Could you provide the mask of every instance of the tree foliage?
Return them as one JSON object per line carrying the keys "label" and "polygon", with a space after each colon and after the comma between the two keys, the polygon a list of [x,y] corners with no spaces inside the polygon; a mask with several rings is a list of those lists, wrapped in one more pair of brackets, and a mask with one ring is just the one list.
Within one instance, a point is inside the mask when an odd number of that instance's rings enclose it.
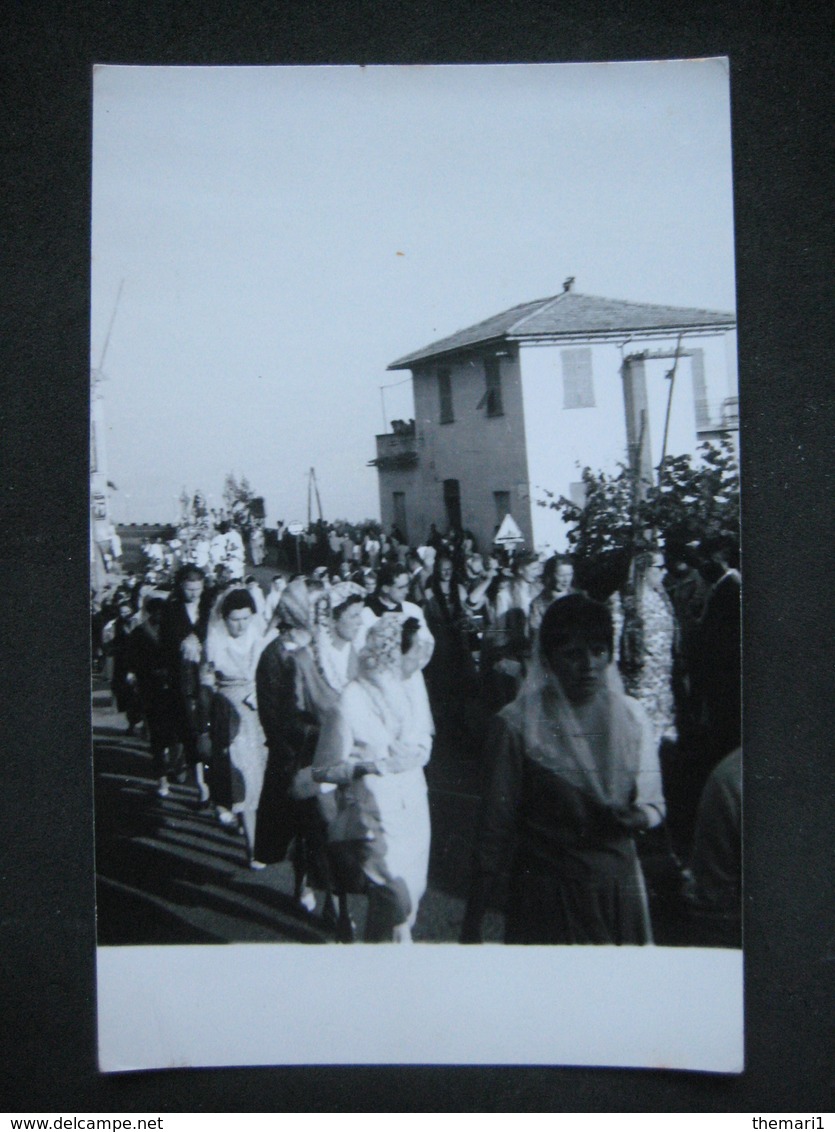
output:
{"label": "tree foliage", "polygon": [[563,496],[558,497],[546,491],[547,500],[539,504],[559,511],[565,523],[569,525],[568,542],[572,554],[580,561],[589,561],[617,552],[627,551],[631,554],[645,548],[646,538],[639,521],[639,509],[636,478],[628,467],[620,464],[618,474],[612,475],[585,467],[581,473],[586,502],[581,506]]}
{"label": "tree foliage", "polygon": [[229,510],[234,509],[236,502],[248,506],[255,497],[250,484],[246,476],[241,476],[240,482],[232,471],[225,476],[223,495],[224,502]]}
{"label": "tree foliage", "polygon": [[585,467],[582,473],[586,501],[582,507],[563,496],[558,498],[548,491],[540,505],[556,509],[569,526],[568,544],[577,562],[592,566],[607,560],[630,561],[642,553],[668,544],[687,545],[720,535],[739,540],[739,476],[730,440],[723,439],[718,446],[707,442],[700,446],[698,455],[667,456],[661,465],[657,483],[652,484],[640,479],[637,472],[623,464],[614,476]]}
{"label": "tree foliage", "polygon": [[718,447],[708,442],[700,446],[701,460],[694,464],[690,456],[667,457],[661,468],[658,484],[650,488],[641,506],[641,521],[656,530],[664,544],[686,545],[720,536],[732,538],[738,545],[740,532],[740,502],[738,469],[730,441],[723,439]]}
{"label": "tree foliage", "polygon": [[231,518],[231,522],[246,536],[250,535],[257,522],[251,510],[256,497],[246,476],[242,476],[239,481],[233,472],[229,472],[225,477],[223,493],[224,502]]}

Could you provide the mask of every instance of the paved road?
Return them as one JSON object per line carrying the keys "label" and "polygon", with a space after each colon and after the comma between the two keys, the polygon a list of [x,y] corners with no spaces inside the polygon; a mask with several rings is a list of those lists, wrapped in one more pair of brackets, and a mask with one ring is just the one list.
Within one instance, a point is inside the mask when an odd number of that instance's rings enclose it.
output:
{"label": "paved road", "polygon": [[[103,944],[143,944],[254,941],[328,942],[331,938],[316,912],[310,916],[297,908],[292,899],[292,871],[286,862],[253,873],[247,866],[243,837],[220,826],[211,811],[200,810],[194,787],[172,785],[169,798],[157,798],[147,742],[125,734],[126,718],[116,711],[103,678],[94,683],[93,708],[99,942]],[[433,832],[429,887],[420,907],[414,934],[416,941],[454,942],[459,934],[477,811],[479,770],[477,758],[437,750],[427,771]],[[361,934],[365,911],[365,898],[351,897],[352,915]],[[490,938],[501,938],[501,919],[496,915],[486,924]]]}
{"label": "paved road", "polygon": [[[116,711],[104,678],[94,680],[93,709],[99,943],[105,944],[140,944],[275,941],[326,943],[332,940],[317,911],[308,915],[292,901],[292,870],[285,862],[255,873],[248,868],[243,837],[220,826],[212,812],[200,809],[194,787],[173,785],[167,799],[157,798],[147,742],[125,734],[126,718]],[[427,771],[432,829],[428,890],[421,903],[414,933],[415,941],[455,942],[459,934],[477,817],[481,773],[479,755],[437,745]],[[668,945],[697,944],[693,926],[682,914],[663,877],[667,860],[662,842],[642,846],[656,943]],[[485,922],[485,938],[499,941],[502,935],[501,916],[489,913]],[[365,898],[351,897],[351,912],[361,939],[365,914]]]}

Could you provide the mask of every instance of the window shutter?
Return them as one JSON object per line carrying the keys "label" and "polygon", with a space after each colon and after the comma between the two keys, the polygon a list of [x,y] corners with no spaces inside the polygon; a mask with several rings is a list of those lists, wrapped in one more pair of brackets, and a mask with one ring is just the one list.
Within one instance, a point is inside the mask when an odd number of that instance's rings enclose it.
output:
{"label": "window shutter", "polygon": [[439,413],[439,421],[441,424],[452,423],[454,419],[451,379],[451,371],[447,368],[438,369]]}
{"label": "window shutter", "polygon": [[578,348],[576,349],[562,349],[561,355],[565,409],[590,408],[595,407],[595,401],[592,371],[592,348]]}
{"label": "window shutter", "polygon": [[500,363],[496,356],[486,357],[484,363],[485,368],[486,390],[485,394],[487,417],[503,416],[503,408]]}

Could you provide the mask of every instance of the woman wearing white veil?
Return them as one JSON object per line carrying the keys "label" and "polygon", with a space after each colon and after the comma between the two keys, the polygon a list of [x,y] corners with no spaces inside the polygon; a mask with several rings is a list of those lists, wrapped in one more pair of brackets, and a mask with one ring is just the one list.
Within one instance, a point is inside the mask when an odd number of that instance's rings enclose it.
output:
{"label": "woman wearing white veil", "polygon": [[212,757],[209,769],[212,792],[221,821],[230,825],[240,819],[246,836],[250,867],[257,868],[261,866],[254,858],[256,818],[267,760],[266,740],[259,719],[255,691],[255,673],[262,651],[273,637],[264,634],[262,620],[257,617],[254,600],[246,588],[238,587],[228,590],[219,597],[211,613],[204,651],[201,682],[215,691],[210,712],[210,730]]}
{"label": "woman wearing white veil", "polygon": [[362,616],[365,593],[360,586],[350,581],[343,581],[332,585],[327,592],[328,602],[326,616],[315,612],[312,641],[313,653],[320,673],[330,688],[337,693],[341,693],[349,682],[357,676],[357,654],[355,642],[362,628]]}
{"label": "woman wearing white veil", "polygon": [[[346,686],[335,709],[323,723],[313,765],[313,781],[339,785],[336,795],[322,795],[323,809],[329,820],[329,837],[334,857],[351,891],[366,891],[369,899],[365,941],[410,943],[419,903],[426,889],[430,842],[430,821],[426,781],[423,770],[430,757],[433,726],[424,684],[410,679],[422,663],[423,651],[418,620],[391,613],[382,615],[369,631],[359,658],[360,675]],[[348,873],[366,878],[362,885],[347,879]]]}
{"label": "woman wearing white veil", "polygon": [[643,944],[653,942],[646,893],[633,835],[662,823],[665,813],[659,764],[651,726],[642,706],[624,694],[613,661],[613,628],[608,608],[578,593],[554,601],[543,617],[536,654],[527,677],[515,700],[494,717],[488,739],[491,771],[485,794],[471,890],[462,931],[462,942],[481,942],[481,920],[498,875],[509,870],[510,880],[505,916],[505,942],[533,944]]}

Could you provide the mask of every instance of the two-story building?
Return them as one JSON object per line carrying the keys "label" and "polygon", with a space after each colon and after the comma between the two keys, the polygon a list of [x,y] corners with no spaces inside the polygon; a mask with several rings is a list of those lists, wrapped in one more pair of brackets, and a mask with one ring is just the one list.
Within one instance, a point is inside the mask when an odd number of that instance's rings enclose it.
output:
{"label": "two-story building", "polygon": [[700,441],[738,431],[735,319],[732,313],[606,299],[573,292],[569,279],[559,295],[519,305],[394,361],[388,370],[411,370],[416,419],[376,438],[382,522],[398,525],[412,545],[424,541],[430,526],[472,530],[482,547],[488,547],[505,514],[513,516],[529,547],[543,552],[565,548],[565,530],[557,511],[536,505],[548,491],[582,503],[582,467],[614,471],[619,462],[632,461],[649,479],[662,455],[694,454]]}

